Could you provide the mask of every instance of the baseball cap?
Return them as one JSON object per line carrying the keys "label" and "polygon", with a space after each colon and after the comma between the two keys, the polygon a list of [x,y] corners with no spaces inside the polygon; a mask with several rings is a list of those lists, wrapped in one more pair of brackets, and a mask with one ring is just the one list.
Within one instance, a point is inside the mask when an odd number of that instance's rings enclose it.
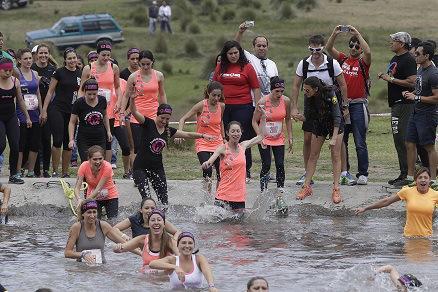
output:
{"label": "baseball cap", "polygon": [[405,32],[396,32],[398,33],[390,34],[390,38],[394,41],[398,41],[406,44],[410,44],[411,42],[411,37],[409,33]]}

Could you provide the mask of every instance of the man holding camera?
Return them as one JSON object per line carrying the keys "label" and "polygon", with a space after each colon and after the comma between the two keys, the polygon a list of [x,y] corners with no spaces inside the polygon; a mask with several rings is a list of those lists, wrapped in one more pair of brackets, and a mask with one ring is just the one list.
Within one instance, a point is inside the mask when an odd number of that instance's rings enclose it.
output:
{"label": "man holding camera", "polygon": [[400,186],[409,184],[414,182],[413,176],[415,171],[415,164],[417,156],[416,146],[417,144],[424,148],[427,152],[429,161],[429,167],[433,188],[438,187],[436,183],[437,153],[435,149],[435,143],[437,122],[438,98],[438,70],[432,63],[432,59],[434,55],[434,45],[428,42],[421,42],[418,46],[415,52],[415,57],[416,63],[420,66],[417,72],[415,87],[414,92],[404,91],[401,93],[406,100],[414,101],[414,106],[412,114],[410,115],[407,127],[406,142],[408,169],[408,175],[406,179],[396,183]]}
{"label": "man holding camera", "polygon": [[407,159],[407,152],[405,143],[407,132],[408,121],[413,109],[413,102],[407,99],[403,96],[402,92],[415,87],[417,68],[415,60],[409,52],[411,40],[411,36],[406,32],[399,32],[390,35],[390,50],[396,54],[391,60],[387,68],[387,72],[378,74],[378,78],[388,83],[388,102],[391,109],[391,124],[394,142],[398,157],[400,171],[400,175],[395,179],[388,181],[388,184],[397,186],[406,184],[406,179],[408,170]]}
{"label": "man holding camera", "polygon": [[[361,185],[366,185],[368,180],[368,170],[369,162],[366,137],[369,120],[368,104],[369,88],[369,71],[371,63],[371,51],[369,46],[360,33],[352,25],[337,25],[327,42],[326,47],[328,54],[338,61],[341,65],[347,86],[348,105],[350,123],[346,122],[344,133],[344,143],[342,151],[342,163],[341,184],[348,185],[360,184]],[[353,133],[357,156],[358,164],[358,173],[356,174],[357,182],[349,172],[348,151],[348,139],[350,133]],[[348,56],[344,53],[337,50],[334,45],[337,36],[342,33],[347,33],[351,34],[349,41],[349,52]]]}

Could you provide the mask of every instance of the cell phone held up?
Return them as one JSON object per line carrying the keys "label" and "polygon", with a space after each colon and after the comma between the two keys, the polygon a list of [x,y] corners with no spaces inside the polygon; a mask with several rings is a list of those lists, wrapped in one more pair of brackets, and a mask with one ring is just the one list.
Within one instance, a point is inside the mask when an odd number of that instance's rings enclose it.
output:
{"label": "cell phone held up", "polygon": [[350,29],[348,25],[340,25],[339,28],[340,32],[350,32]]}
{"label": "cell phone held up", "polygon": [[244,22],[244,27],[247,28],[254,27],[255,23],[256,22],[252,20],[248,20]]}

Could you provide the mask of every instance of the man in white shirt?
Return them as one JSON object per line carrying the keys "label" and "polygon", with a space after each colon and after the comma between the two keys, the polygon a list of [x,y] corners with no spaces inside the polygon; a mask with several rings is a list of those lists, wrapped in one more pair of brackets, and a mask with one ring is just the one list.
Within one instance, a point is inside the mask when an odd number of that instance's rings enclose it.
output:
{"label": "man in white shirt", "polygon": [[[254,38],[252,43],[253,45],[253,53],[244,50],[246,57],[254,68],[257,74],[260,85],[260,88],[262,95],[266,95],[270,93],[270,78],[278,75],[278,70],[275,62],[267,58],[268,48],[268,39],[264,36],[259,35]],[[245,22],[239,25],[239,29],[236,34],[235,40],[240,43],[244,32],[249,28]]]}
{"label": "man in white shirt", "polygon": [[168,5],[166,1],[162,1],[162,4],[159,9],[158,15],[160,23],[161,31],[161,32],[165,32],[166,30],[170,33],[172,33],[171,26],[170,28],[171,11],[171,7]]}
{"label": "man in white shirt", "polygon": [[[303,156],[305,169],[307,166],[307,162],[309,158],[311,145],[312,129],[313,123],[310,121],[304,121],[304,116],[298,112],[298,98],[300,89],[304,80],[308,77],[315,76],[322,80],[326,85],[332,85],[336,82],[340,90],[343,100],[347,101],[347,87],[340,64],[335,60],[323,53],[325,41],[322,35],[315,35],[309,38],[309,44],[308,48],[311,54],[308,58],[301,60],[297,66],[295,78],[293,80],[291,96],[291,115],[295,121],[303,121],[302,129],[304,132]],[[305,172],[297,182],[297,185],[302,185],[305,179]],[[306,106],[306,99],[304,99],[304,109]]]}

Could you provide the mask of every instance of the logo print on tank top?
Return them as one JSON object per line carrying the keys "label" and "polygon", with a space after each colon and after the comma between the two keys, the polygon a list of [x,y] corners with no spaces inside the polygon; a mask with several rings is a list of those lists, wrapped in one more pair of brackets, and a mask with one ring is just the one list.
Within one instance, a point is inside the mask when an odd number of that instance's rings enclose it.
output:
{"label": "logo print on tank top", "polygon": [[206,126],[210,124],[211,117],[209,113],[203,113],[200,117],[201,123],[202,121],[202,126]]}
{"label": "logo print on tank top", "polygon": [[166,142],[164,139],[160,138],[154,138],[150,143],[150,149],[152,153],[156,154],[160,154],[162,151],[166,146]]}
{"label": "logo print on tank top", "polygon": [[101,124],[102,119],[103,121],[103,116],[100,112],[94,111],[92,111],[86,115],[84,119],[87,124],[93,126]]}

